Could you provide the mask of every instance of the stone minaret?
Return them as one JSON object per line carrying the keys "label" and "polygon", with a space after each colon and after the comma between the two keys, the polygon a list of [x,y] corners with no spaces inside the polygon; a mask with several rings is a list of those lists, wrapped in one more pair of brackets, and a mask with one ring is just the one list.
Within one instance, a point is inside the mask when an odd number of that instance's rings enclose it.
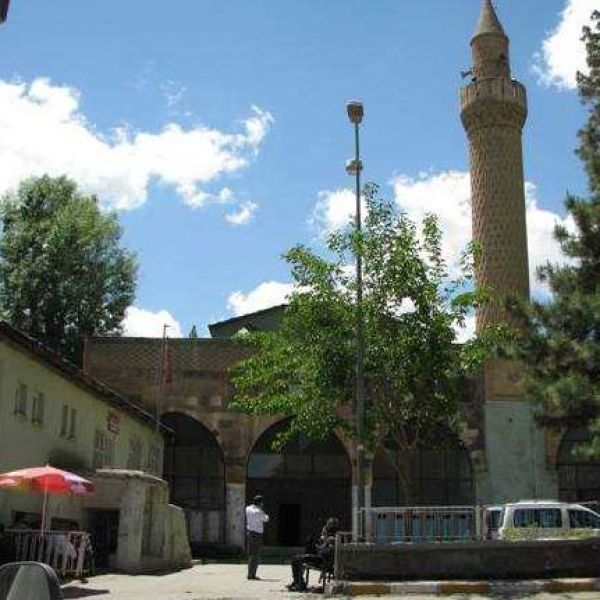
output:
{"label": "stone minaret", "polygon": [[472,82],[461,90],[461,117],[469,139],[472,194],[472,215],[473,239],[482,246],[482,259],[476,274],[477,282],[491,289],[494,300],[477,314],[477,328],[505,321],[503,298],[508,294],[529,295],[529,286],[522,148],[522,130],[527,114],[526,90],[522,84],[511,78],[509,50],[509,41],[490,1],[483,0],[482,10],[475,34],[471,42],[473,59]]}
{"label": "stone minaret", "polygon": [[[509,41],[489,0],[483,0],[479,22],[471,43],[473,55],[472,83],[461,89],[461,117],[468,136],[471,168],[473,238],[482,245],[482,259],[476,272],[477,282],[491,289],[493,300],[477,314],[477,326],[480,331],[484,326],[506,322],[508,317],[504,308],[504,297],[508,294],[529,295],[528,265],[522,148],[522,131],[527,115],[527,103],[525,88],[511,77],[509,54]],[[484,503],[500,503],[521,498],[556,497],[557,485],[555,476],[547,469],[544,435],[535,421],[533,407],[521,382],[522,369],[516,361],[493,359],[487,361],[483,369],[481,395],[482,420],[480,424],[484,449],[476,466],[476,486],[478,500]]]}

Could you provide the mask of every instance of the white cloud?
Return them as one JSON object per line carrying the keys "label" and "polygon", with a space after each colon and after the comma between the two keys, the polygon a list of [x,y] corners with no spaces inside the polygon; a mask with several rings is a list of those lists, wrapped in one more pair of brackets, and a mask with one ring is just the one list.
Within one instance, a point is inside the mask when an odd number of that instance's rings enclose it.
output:
{"label": "white cloud", "polygon": [[258,208],[258,204],[254,202],[248,201],[239,206],[237,211],[228,214],[224,217],[229,223],[235,226],[239,226],[247,224],[253,219]]}
{"label": "white cloud", "polygon": [[[352,223],[355,217],[356,203],[355,191],[347,188],[333,190],[326,190],[318,192],[318,199],[309,221],[318,231],[320,234],[325,235],[342,228]],[[361,209],[364,215],[365,209],[364,198],[361,198]]]}
{"label": "white cloud", "polygon": [[32,83],[0,81],[0,165],[0,193],[15,188],[24,177],[47,173],[54,176],[65,174],[75,179],[84,192],[97,194],[104,206],[123,210],[136,208],[146,202],[151,181],[172,187],[184,202],[194,208],[213,201],[222,201],[218,194],[214,195],[205,188],[220,178],[245,168],[257,154],[274,118],[267,112],[253,106],[251,115],[241,122],[241,131],[230,133],[200,125],[186,128],[174,122],[167,123],[159,132],[139,131],[133,132],[126,127],[117,127],[110,137],[100,134],[81,112],[79,91],[72,87],[56,85],[46,79],[36,79]]}
{"label": "white cloud", "polygon": [[[443,255],[452,273],[457,260],[472,236],[471,213],[471,193],[469,173],[460,171],[423,172],[416,177],[401,174],[391,180],[397,206],[414,221],[419,222],[427,212],[437,215],[443,234]],[[552,237],[555,224],[560,223],[573,230],[571,217],[563,217],[539,206],[535,185],[528,183],[525,185],[530,276],[533,293],[546,293],[547,289],[537,281],[535,274],[537,267],[548,262],[564,262],[558,243]],[[313,217],[319,224],[321,233],[329,232],[347,223],[351,191],[341,189],[319,193]]]}
{"label": "white cloud", "polygon": [[464,343],[470,340],[475,336],[476,324],[476,319],[475,315],[468,315],[465,319],[463,326],[455,325],[456,339],[456,343]]}
{"label": "white cloud", "polygon": [[179,104],[187,91],[187,87],[178,81],[168,80],[163,84],[161,86],[161,90],[165,98],[168,108],[172,108]]}
{"label": "white cloud", "polygon": [[133,306],[130,306],[126,311],[125,319],[123,321],[124,335],[128,337],[162,337],[164,324],[168,325],[167,333],[168,337],[174,338],[178,338],[182,337],[181,327],[178,321],[166,310],[161,310],[154,312]]}
{"label": "white cloud", "polygon": [[554,229],[557,224],[564,226],[569,231],[574,232],[576,228],[573,218],[569,215],[562,217],[554,212],[543,209],[538,205],[536,185],[527,182],[526,187],[527,224],[530,279],[533,293],[548,294],[548,289],[546,285],[539,282],[536,277],[536,271],[538,267],[544,265],[548,262],[553,263],[565,263],[568,259],[562,253],[559,245],[553,235]]}
{"label": "white cloud", "polygon": [[[392,182],[395,191],[396,203],[414,220],[420,220],[426,212],[437,214],[443,233],[443,255],[449,265],[453,265],[472,236],[470,175],[466,172],[450,171],[448,172],[421,174],[416,179],[402,175],[395,178]],[[525,185],[529,265],[531,288],[534,293],[547,293],[547,288],[536,279],[536,268],[548,262],[564,262],[564,258],[553,235],[555,225],[559,223],[572,230],[573,224],[570,217],[563,218],[554,212],[541,208],[538,203],[536,186],[528,181]]]}
{"label": "white cloud", "polygon": [[254,104],[251,108],[253,115],[242,121],[245,131],[245,135],[239,137],[239,141],[243,147],[248,145],[256,151],[266,135],[270,127],[274,122],[274,118],[270,113],[261,109]]}
{"label": "white cloud", "polygon": [[392,183],[396,202],[401,210],[407,214],[413,221],[420,222],[427,213],[433,213],[438,217],[440,226],[443,232],[443,255],[448,265],[452,266],[471,237],[470,180],[468,173],[454,171],[435,173],[421,173],[415,178],[404,175],[399,175],[393,178]]}
{"label": "white cloud", "polygon": [[227,187],[223,187],[218,193],[216,197],[221,204],[227,204],[231,202],[233,198],[233,193],[231,189]]}
{"label": "white cloud", "polygon": [[234,292],[228,297],[227,304],[228,309],[236,316],[242,315],[285,303],[293,290],[294,286],[290,283],[284,283],[273,281],[260,283],[257,287],[246,294],[239,291]]}
{"label": "white cloud", "polygon": [[566,0],[566,4],[560,16],[560,20],[557,26],[543,41],[541,51],[536,55],[534,69],[538,74],[542,83],[549,86],[553,85],[561,89],[574,89],[576,85],[576,71],[588,72],[585,46],[581,39],[583,26],[590,24],[592,12],[600,8],[597,0]]}

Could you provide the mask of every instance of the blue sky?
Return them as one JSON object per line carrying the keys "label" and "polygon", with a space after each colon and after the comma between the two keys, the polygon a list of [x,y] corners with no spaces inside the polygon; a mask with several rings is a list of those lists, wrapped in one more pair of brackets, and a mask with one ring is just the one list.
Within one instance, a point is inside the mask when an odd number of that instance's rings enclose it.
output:
{"label": "blue sky", "polygon": [[[87,191],[97,193],[105,207],[119,210],[126,245],[137,252],[141,263],[138,293],[125,325],[129,335],[160,335],[163,321],[171,323],[171,335],[187,334],[194,323],[202,333],[209,322],[281,302],[289,284],[288,270],[279,256],[298,241],[319,246],[324,231],[345,222],[353,204],[343,163],[353,152],[352,132],[345,113],[345,101],[359,97],[365,105],[362,146],[366,178],[382,184],[382,193],[416,218],[426,209],[437,212],[447,233],[447,255],[455,253],[469,238],[467,148],[457,106],[460,71],[471,65],[469,42],[479,14],[480,0],[170,0],[140,0],[89,2],[78,0],[13,0],[8,21],[0,31],[0,193],[10,190],[27,174],[69,174]],[[572,83],[584,55],[578,34],[596,0],[497,0],[498,13],[511,40],[512,74],[528,87],[530,112],[524,139],[531,263],[560,259],[550,235],[553,222],[564,217],[562,203],[566,190],[585,194],[586,182],[575,154],[576,131],[586,119]]]}

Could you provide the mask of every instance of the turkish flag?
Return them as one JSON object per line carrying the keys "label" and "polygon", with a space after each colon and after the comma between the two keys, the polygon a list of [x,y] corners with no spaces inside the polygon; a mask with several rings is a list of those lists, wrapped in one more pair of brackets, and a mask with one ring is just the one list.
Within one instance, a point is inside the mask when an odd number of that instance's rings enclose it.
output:
{"label": "turkish flag", "polygon": [[4,22],[6,20],[8,12],[10,1],[11,0],[0,0],[0,23]]}

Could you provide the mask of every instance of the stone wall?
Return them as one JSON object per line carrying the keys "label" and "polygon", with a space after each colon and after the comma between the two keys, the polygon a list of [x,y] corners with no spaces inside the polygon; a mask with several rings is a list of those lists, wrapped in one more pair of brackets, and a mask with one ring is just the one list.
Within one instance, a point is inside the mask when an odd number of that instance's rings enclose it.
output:
{"label": "stone wall", "polygon": [[98,492],[84,500],[84,507],[89,510],[117,510],[119,514],[118,542],[116,554],[111,557],[111,567],[122,572],[135,573],[176,569],[191,566],[191,555],[183,510],[170,504],[167,483],[161,479],[136,471],[103,469],[97,472],[93,479]]}
{"label": "stone wall", "polygon": [[503,579],[535,579],[551,577],[583,577],[600,575],[600,539],[593,538],[588,540],[567,540],[528,542],[514,542],[502,541],[382,545],[349,544],[340,546],[337,553],[337,579],[353,581],[364,580],[379,580],[398,581],[402,580]]}
{"label": "stone wall", "polygon": [[[224,510],[218,515],[195,515],[188,511],[188,523],[191,539],[196,544],[217,542],[244,548],[244,506],[246,502],[246,467],[249,456],[259,436],[280,418],[253,417],[229,410],[227,403],[233,392],[226,372],[237,361],[247,356],[247,350],[234,340],[222,339],[179,339],[168,341],[172,351],[172,381],[160,402],[160,413],[180,412],[194,418],[211,433],[222,451],[225,465]],[[467,426],[460,437],[470,455],[475,483],[475,500],[480,503],[492,503],[538,496],[557,497],[556,479],[553,466],[547,467],[544,437],[533,420],[531,407],[522,401],[523,390],[514,376],[514,363],[495,361],[499,364],[488,365],[485,373],[467,382],[462,407]],[[113,338],[109,339],[92,339],[88,345],[87,366],[90,373],[129,393],[149,411],[156,411],[157,373],[162,343],[160,339]],[[351,440],[341,438],[351,461],[355,455]],[[353,492],[353,505],[357,504],[355,486]],[[356,470],[353,464],[353,482],[356,483]]]}

